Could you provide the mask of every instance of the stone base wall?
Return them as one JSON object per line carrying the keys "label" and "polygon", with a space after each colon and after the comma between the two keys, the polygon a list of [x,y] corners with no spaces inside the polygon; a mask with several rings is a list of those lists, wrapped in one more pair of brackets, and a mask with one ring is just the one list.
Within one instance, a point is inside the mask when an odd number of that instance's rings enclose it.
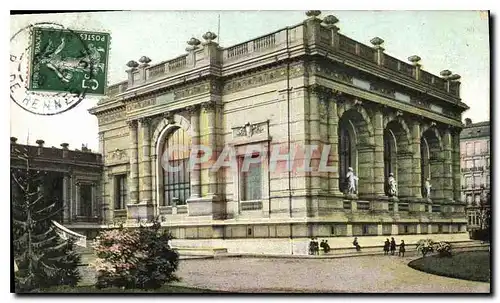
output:
{"label": "stone base wall", "polygon": [[[245,239],[176,239],[171,242],[174,247],[201,247],[226,248],[229,253],[248,253],[263,254],[308,255],[309,238],[281,238],[251,239],[247,238]],[[407,245],[416,244],[420,239],[429,238],[435,241],[447,241],[451,242],[462,241],[468,241],[469,237],[468,233],[463,233],[451,234],[413,235],[406,235],[402,236],[394,235],[397,245],[403,239]],[[353,237],[318,237],[319,240],[327,240],[332,249],[339,248],[352,248]],[[377,246],[382,246],[387,236],[358,236],[358,241],[362,247]]]}

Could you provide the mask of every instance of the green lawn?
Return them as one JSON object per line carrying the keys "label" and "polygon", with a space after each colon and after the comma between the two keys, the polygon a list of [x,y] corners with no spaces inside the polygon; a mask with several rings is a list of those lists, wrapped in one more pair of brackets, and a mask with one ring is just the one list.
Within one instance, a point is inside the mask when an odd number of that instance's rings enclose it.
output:
{"label": "green lawn", "polygon": [[436,255],[429,256],[412,261],[408,264],[412,268],[433,274],[455,278],[475,281],[490,282],[490,253],[486,251],[478,251],[474,252],[464,252],[455,254],[451,257],[439,257]]}
{"label": "green lawn", "polygon": [[137,290],[139,289],[124,290],[116,288],[97,289],[92,286],[78,286],[73,288],[71,287],[56,287],[39,291],[42,293],[153,293],[205,293],[220,293],[219,291],[215,291],[206,289],[194,288],[180,286],[170,285],[166,285],[158,289],[153,291]]}

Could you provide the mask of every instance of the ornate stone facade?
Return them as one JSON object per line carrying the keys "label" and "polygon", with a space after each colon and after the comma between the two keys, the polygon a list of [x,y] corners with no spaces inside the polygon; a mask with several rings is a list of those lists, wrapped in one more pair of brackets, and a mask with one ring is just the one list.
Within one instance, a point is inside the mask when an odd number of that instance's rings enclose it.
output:
{"label": "ornate stone facade", "polygon": [[[424,82],[420,77],[421,68],[391,58],[391,65],[384,64],[383,40],[372,48],[340,35],[336,26],[330,24],[334,18],[328,17],[324,23],[315,13],[303,23],[240,45],[222,49],[210,38],[197,49],[189,48],[186,61],[176,69],[155,68],[155,78],[129,78],[128,85],[118,84],[115,94],[89,111],[99,117],[99,128],[104,134],[104,154],[113,155],[114,150],[128,148],[127,161],[117,164],[105,163],[109,182],[105,182],[105,202],[113,206],[119,199],[114,180],[117,175],[126,176],[128,187],[127,204],[123,209],[109,207],[108,220],[126,215],[130,223],[159,216],[178,238],[230,238],[253,237],[368,236],[398,234],[459,233],[466,231],[464,205],[460,198],[460,182],[454,176],[460,169],[460,160],[455,156],[459,147],[456,138],[462,127],[461,114],[467,107],[449,86],[460,87],[457,81],[425,73]],[[331,171],[292,172],[272,170],[267,162],[251,173],[253,191],[246,190],[250,178],[238,168],[213,171],[206,165],[195,165],[183,182],[164,172],[164,153],[173,137],[191,146],[206,145],[214,152],[204,163],[213,163],[226,146],[230,146],[238,159],[244,156],[244,150],[250,146],[268,153],[276,146],[286,150],[305,145],[332,146],[325,159]],[[356,194],[345,194],[346,167],[352,167],[359,179]],[[127,129],[126,120],[129,124],[129,136],[106,141],[110,129]],[[397,195],[388,195],[387,180],[391,172],[398,183]],[[426,178],[431,178],[433,193],[432,199],[421,198]],[[149,96],[158,96],[166,91],[174,92],[168,102],[152,102]],[[310,165],[320,164],[322,156],[313,152]],[[114,120],[103,119],[118,107],[121,111]],[[172,197],[171,181],[185,192],[175,191]],[[175,161],[184,164],[181,149]],[[449,85],[437,88],[434,84],[440,81]]]}

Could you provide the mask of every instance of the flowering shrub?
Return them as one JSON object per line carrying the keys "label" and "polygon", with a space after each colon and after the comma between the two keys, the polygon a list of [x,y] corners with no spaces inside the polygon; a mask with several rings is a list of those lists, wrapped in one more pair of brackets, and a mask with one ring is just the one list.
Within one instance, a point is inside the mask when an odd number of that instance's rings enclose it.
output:
{"label": "flowering shrub", "polygon": [[451,244],[447,242],[439,242],[435,244],[435,249],[438,253],[440,257],[451,257],[452,253],[451,252]]}
{"label": "flowering shrub", "polygon": [[161,287],[164,283],[177,280],[177,278],[174,273],[178,265],[178,254],[169,247],[168,243],[172,238],[168,232],[164,231],[160,231],[160,223],[154,222],[152,226],[144,227],[142,226],[138,229],[131,229],[121,228],[101,232],[99,236],[94,242],[94,251],[97,258],[91,265],[97,272],[97,288],[115,287],[128,288],[153,289]]}
{"label": "flowering shrub", "polygon": [[434,242],[430,239],[422,239],[417,242],[417,252],[421,253],[424,257],[429,253],[432,253],[434,250]]}

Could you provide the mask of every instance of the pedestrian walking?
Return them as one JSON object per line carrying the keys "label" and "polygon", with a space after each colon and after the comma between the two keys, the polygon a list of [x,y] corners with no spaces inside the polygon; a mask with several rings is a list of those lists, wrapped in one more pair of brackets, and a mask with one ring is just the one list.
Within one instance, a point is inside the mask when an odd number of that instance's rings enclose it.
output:
{"label": "pedestrian walking", "polygon": [[390,242],[388,238],[387,238],[384,244],[384,249],[383,247],[384,253],[384,255],[388,255],[389,254],[390,246]]}
{"label": "pedestrian walking", "polygon": [[405,245],[404,240],[401,240],[400,246],[399,249],[399,256],[404,257],[405,249]]}
{"label": "pedestrian walking", "polygon": [[396,242],[394,238],[392,237],[391,236],[390,249],[391,255],[394,255],[396,250]]}

